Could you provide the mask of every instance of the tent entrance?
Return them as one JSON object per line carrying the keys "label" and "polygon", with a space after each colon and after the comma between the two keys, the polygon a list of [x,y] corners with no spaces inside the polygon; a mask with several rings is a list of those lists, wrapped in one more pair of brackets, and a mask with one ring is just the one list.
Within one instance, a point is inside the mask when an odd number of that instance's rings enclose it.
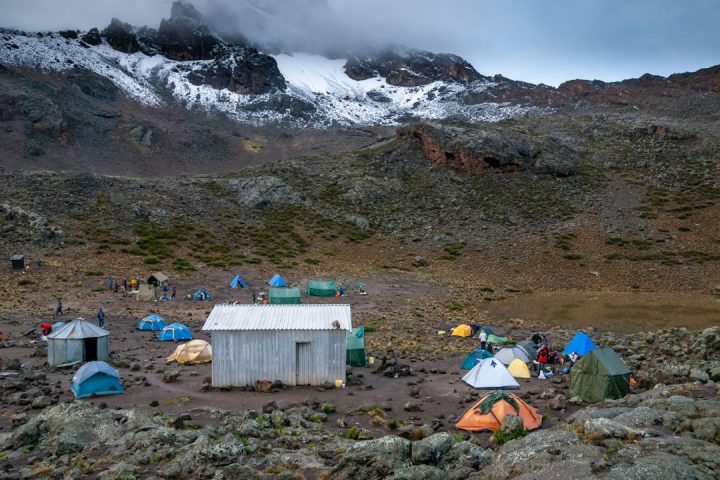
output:
{"label": "tent entrance", "polygon": [[309,342],[298,342],[296,345],[296,385],[310,385],[311,381],[311,376],[312,360],[310,344]]}
{"label": "tent entrance", "polygon": [[97,361],[97,338],[85,338],[84,341],[85,356],[84,361]]}

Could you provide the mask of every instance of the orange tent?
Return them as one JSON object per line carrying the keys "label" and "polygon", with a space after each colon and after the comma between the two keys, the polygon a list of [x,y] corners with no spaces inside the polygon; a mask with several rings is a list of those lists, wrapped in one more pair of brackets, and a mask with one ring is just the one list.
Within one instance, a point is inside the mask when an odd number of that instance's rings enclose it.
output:
{"label": "orange tent", "polygon": [[500,428],[503,418],[508,414],[520,416],[523,420],[523,427],[527,430],[533,430],[541,426],[542,417],[535,408],[529,405],[512,393],[500,391],[495,391],[483,397],[464,413],[456,425],[458,429],[469,431],[493,431]]}

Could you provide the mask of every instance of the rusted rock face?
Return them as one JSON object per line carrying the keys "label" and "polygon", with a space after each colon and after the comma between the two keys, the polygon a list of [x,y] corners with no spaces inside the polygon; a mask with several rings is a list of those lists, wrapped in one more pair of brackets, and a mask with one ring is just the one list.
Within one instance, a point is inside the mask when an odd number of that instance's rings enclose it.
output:
{"label": "rusted rock face", "polygon": [[419,139],[426,157],[434,163],[473,174],[482,174],[492,170],[504,172],[518,171],[539,154],[539,150],[531,143],[521,140],[504,138],[492,132],[484,131],[471,131],[458,127],[450,127],[431,124],[415,124],[398,130],[398,137],[404,137],[411,136]]}

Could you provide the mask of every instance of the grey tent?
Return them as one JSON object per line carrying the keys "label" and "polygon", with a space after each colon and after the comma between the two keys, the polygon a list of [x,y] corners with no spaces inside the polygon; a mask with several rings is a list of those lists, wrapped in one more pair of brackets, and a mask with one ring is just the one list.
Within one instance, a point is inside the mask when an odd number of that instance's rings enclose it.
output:
{"label": "grey tent", "polygon": [[154,301],[156,297],[155,289],[150,285],[142,283],[138,286],[137,297],[137,301]]}
{"label": "grey tent", "polygon": [[99,360],[107,361],[109,352],[109,332],[93,324],[82,318],[76,318],[48,336],[48,362],[51,366],[55,366],[78,362],[83,362]]}

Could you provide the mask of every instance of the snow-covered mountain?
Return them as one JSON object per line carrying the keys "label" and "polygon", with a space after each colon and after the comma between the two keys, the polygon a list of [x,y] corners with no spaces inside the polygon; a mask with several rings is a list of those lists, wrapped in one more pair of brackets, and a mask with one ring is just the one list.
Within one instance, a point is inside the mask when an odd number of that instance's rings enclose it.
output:
{"label": "snow-covered mountain", "polygon": [[0,64],[12,67],[61,72],[79,68],[89,70],[110,80],[130,98],[149,106],[158,106],[168,102],[180,102],[188,108],[200,108],[221,112],[238,121],[257,124],[279,121],[317,126],[342,125],[393,125],[409,118],[437,119],[452,116],[481,120],[496,120],[519,114],[527,109],[510,104],[492,103],[468,104],[461,98],[469,92],[478,93],[496,85],[491,79],[482,78],[466,84],[445,80],[439,80],[416,86],[391,85],[380,73],[364,80],[355,80],[345,72],[346,59],[333,59],[314,54],[300,53],[271,55],[285,83],[285,88],[259,93],[243,93],[225,86],[208,84],[197,80],[200,73],[219,67],[232,71],[237,64],[236,54],[221,59],[173,60],[160,53],[150,55],[141,51],[126,53],[113,48],[104,37],[98,45],[90,45],[82,39],[88,32],[72,33],[32,34],[2,30],[0,34]]}

